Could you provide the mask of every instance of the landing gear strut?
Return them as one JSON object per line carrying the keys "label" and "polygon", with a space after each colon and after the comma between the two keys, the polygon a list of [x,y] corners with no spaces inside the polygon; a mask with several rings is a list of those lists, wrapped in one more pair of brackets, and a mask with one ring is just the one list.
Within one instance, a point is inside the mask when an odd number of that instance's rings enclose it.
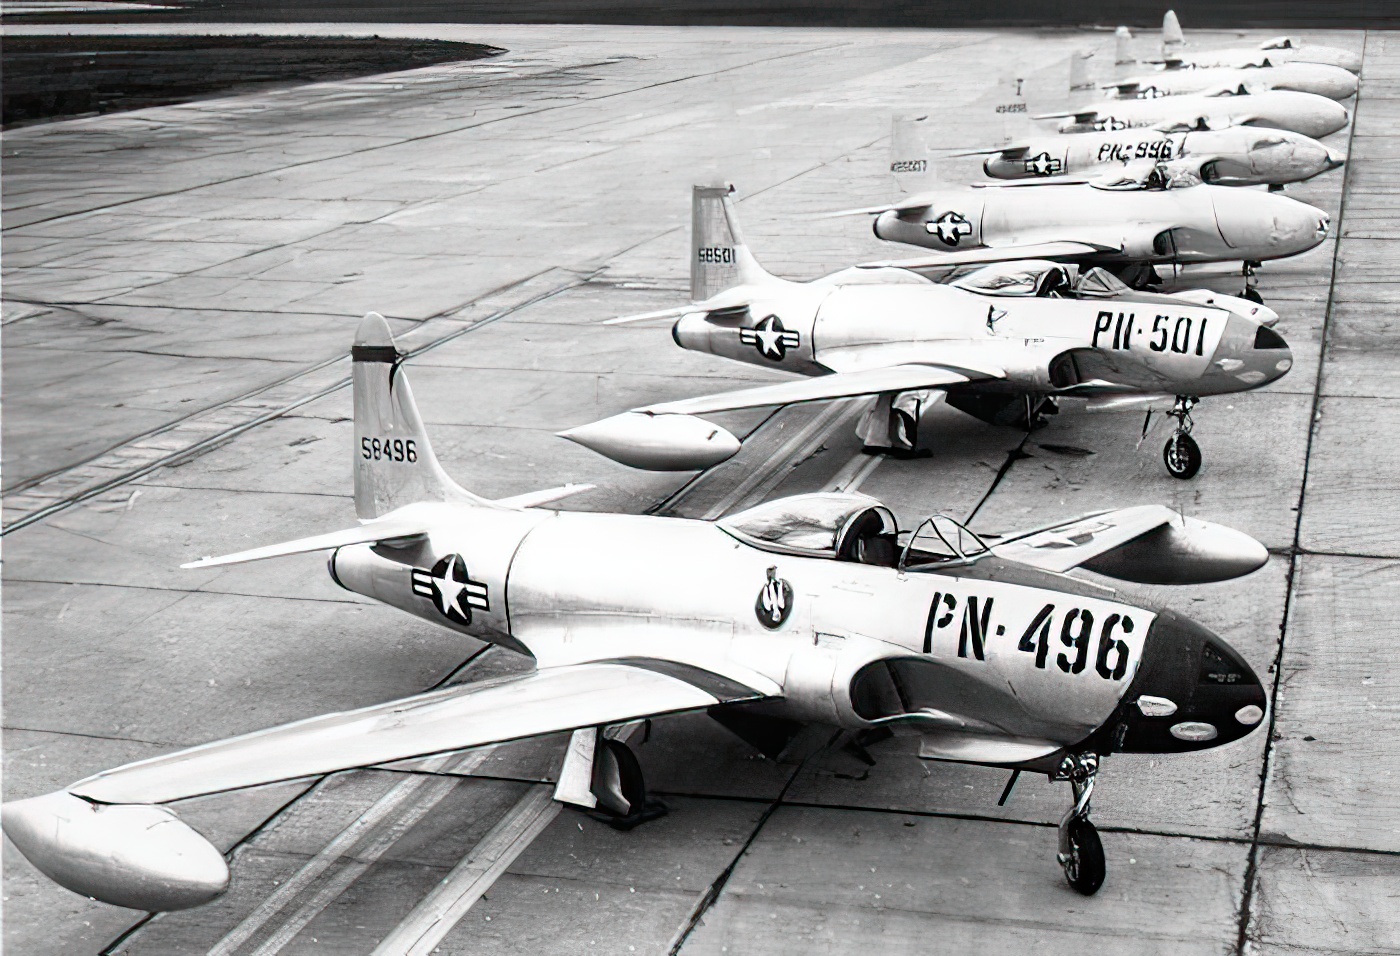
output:
{"label": "landing gear strut", "polygon": [[1098,769],[1098,756],[1092,753],[1065,756],[1051,780],[1069,780],[1073,791],[1074,803],[1059,823],[1059,848],[1057,859],[1064,870],[1068,882],[1073,889],[1086,896],[1094,895],[1103,883],[1106,873],[1105,856],[1097,830],[1089,819],[1090,803]]}
{"label": "landing gear strut", "polygon": [[1257,290],[1258,281],[1256,271],[1263,263],[1252,260],[1247,260],[1243,262],[1242,273],[1244,280],[1244,289],[1241,297],[1259,304],[1263,304],[1263,298]]}
{"label": "landing gear strut", "polygon": [[639,762],[629,746],[620,740],[604,738],[595,769],[594,785],[599,794],[598,806],[588,813],[616,830],[628,831],[643,823],[666,815],[669,809],[664,802],[648,796]]}
{"label": "landing gear strut", "polygon": [[1168,472],[1177,479],[1188,480],[1196,475],[1202,463],[1202,455],[1199,447],[1190,434],[1193,426],[1191,410],[1199,399],[1188,396],[1177,396],[1173,408],[1166,414],[1177,420],[1177,429],[1164,445],[1163,458]]}
{"label": "landing gear strut", "polygon": [[585,728],[575,731],[569,745],[554,794],[555,800],[575,807],[616,829],[625,831],[666,814],[669,810],[664,803],[648,796],[639,762],[625,740],[630,728],[623,728],[616,736],[604,733],[602,728]]}

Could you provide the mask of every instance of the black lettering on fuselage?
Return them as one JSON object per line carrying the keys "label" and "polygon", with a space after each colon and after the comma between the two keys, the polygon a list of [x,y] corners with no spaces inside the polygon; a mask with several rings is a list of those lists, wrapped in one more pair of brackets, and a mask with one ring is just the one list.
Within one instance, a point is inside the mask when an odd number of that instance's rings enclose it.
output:
{"label": "black lettering on fuselage", "polygon": [[1091,343],[1092,347],[1100,348],[1100,337],[1112,331],[1111,345],[1105,343],[1104,347],[1124,351],[1131,349],[1131,339],[1134,328],[1135,313],[1115,313],[1105,310],[1097,312],[1094,334]]}
{"label": "black lettering on fuselage", "polygon": [[[959,636],[958,657],[967,658],[970,643],[972,656],[979,660],[985,660],[985,642],[988,635],[993,598],[980,599],[976,596],[968,596],[965,603],[963,619]],[[981,603],[981,613],[979,618],[979,599]]]}

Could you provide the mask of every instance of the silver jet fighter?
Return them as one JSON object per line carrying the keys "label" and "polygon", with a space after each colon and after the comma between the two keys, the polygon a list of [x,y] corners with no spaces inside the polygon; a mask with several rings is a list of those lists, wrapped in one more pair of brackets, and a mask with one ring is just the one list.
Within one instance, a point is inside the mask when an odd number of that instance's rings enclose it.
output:
{"label": "silver jet fighter", "polygon": [[1235,47],[1210,50],[1191,50],[1185,48],[1185,40],[1176,14],[1170,10],[1163,16],[1162,49],[1163,60],[1168,68],[1246,67],[1262,65],[1266,61],[1276,64],[1287,62],[1301,62],[1334,65],[1358,75],[1362,67],[1362,56],[1353,50],[1311,43],[1298,37],[1282,36],[1266,40],[1253,47]]}
{"label": "silver jet fighter", "polygon": [[880,397],[858,428],[868,450],[916,453],[920,416],[938,400],[988,423],[1034,429],[1065,400],[1084,400],[1092,410],[1163,410],[1178,423],[1162,454],[1171,475],[1189,480],[1201,466],[1201,451],[1190,435],[1192,406],[1203,396],[1243,392],[1276,380],[1292,367],[1292,355],[1283,338],[1263,323],[1277,316],[1252,301],[1200,291],[1168,295],[1133,292],[1098,269],[1071,286],[1067,271],[1046,262],[1032,273],[1033,287],[1003,266],[940,285],[897,270],[846,270],[806,284],[777,278],[760,267],[741,237],[727,187],[694,187],[691,269],[694,304],[614,321],[678,317],[672,338],[684,348],[805,376],[800,380],[648,406],[562,432],[562,436],[629,466],[653,470],[690,470],[710,467],[737,454],[741,442],[728,430],[699,416],[731,410],[871,395]]}
{"label": "silver jet fighter", "polygon": [[1171,175],[1183,169],[1203,182],[1215,185],[1243,186],[1258,185],[1280,186],[1302,181],[1345,164],[1344,154],[1311,138],[1287,130],[1233,127],[1217,130],[1169,132],[1151,127],[1120,130],[1032,137],[997,148],[970,152],[965,155],[987,155],[982,167],[989,177],[1006,180],[1036,179],[1056,176],[1101,175],[1104,171],[1142,162],[1166,164]]}
{"label": "silver jet fighter", "polygon": [[1171,69],[1122,78],[1100,87],[1114,91],[1114,97],[1122,99],[1146,99],[1242,88],[1251,94],[1266,90],[1288,90],[1315,94],[1334,100],[1344,100],[1356,94],[1358,87],[1356,75],[1340,67],[1302,62],[1274,64],[1266,60],[1258,66],[1187,69]]}
{"label": "silver jet fighter", "polygon": [[1110,99],[1034,116],[1038,120],[1061,120],[1060,133],[1072,133],[1150,127],[1169,130],[1220,129],[1231,126],[1251,126],[1289,130],[1314,138],[1320,138],[1345,128],[1350,118],[1347,109],[1334,100],[1316,94],[1285,90],[1264,90],[1252,93],[1239,87],[1229,87],[1210,92],[1143,99]]}
{"label": "silver jet fighter", "polygon": [[231,876],[224,856],[168,805],[187,798],[563,731],[575,731],[559,776],[555,799],[597,811],[623,829],[665,809],[647,798],[636,757],[603,728],[667,714],[706,710],[740,736],[781,758],[796,727],[823,725],[832,733],[898,732],[918,737],[921,757],[1041,772],[1070,783],[1075,796],[1060,828],[1059,860],[1076,890],[1093,894],[1105,876],[1104,853],[1088,809],[1101,757],[1114,752],[1187,753],[1231,743],[1261,726],[1268,701],[1255,672],[1225,641],[1189,619],[1066,573],[1077,567],[1133,583],[1184,584],[1237,578],[1265,564],[1267,551],[1249,536],[1157,506],[1125,508],[1014,535],[982,539],[948,519],[932,519],[901,535],[889,510],[864,495],[815,494],[773,501],[715,522],[619,514],[561,513],[533,507],[558,497],[560,490],[503,501],[483,500],[452,483],[435,459],[386,323],[373,314],[360,326],[353,355],[356,528],[195,563],[199,568],[325,550],[337,584],[449,629],[531,654],[537,669],[281,726],[130,764],[4,807],[4,832],[41,871],[70,890],[117,905],[158,912],[201,905],[224,892]]}
{"label": "silver jet fighter", "polygon": [[873,264],[926,270],[1034,257],[1107,267],[1138,285],[1157,281],[1151,266],[1241,261],[1249,291],[1255,265],[1264,261],[1296,255],[1316,247],[1325,239],[1331,221],[1324,211],[1281,195],[1203,184],[1167,189],[1168,179],[1154,170],[1144,178],[1138,170],[1085,182],[1068,179],[923,189],[913,176],[926,175],[932,163],[916,121],[895,118],[890,167],[902,187],[916,189],[897,203],[836,212],[834,216],[871,215],[877,238],[937,250],[933,256]]}

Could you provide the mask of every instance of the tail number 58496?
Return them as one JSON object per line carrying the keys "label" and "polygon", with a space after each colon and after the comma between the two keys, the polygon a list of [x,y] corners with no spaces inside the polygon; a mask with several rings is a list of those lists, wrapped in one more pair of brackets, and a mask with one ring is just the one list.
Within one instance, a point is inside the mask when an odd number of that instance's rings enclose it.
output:
{"label": "tail number 58496", "polygon": [[416,462],[418,457],[415,440],[409,439],[370,438],[365,436],[361,441],[361,457],[365,460],[397,462]]}

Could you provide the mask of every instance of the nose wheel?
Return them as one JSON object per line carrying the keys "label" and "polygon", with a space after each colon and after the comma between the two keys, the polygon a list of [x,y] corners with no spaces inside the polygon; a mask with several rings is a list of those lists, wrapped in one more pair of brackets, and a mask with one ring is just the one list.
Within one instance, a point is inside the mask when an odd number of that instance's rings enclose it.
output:
{"label": "nose wheel", "polygon": [[1164,446],[1163,457],[1168,473],[1179,480],[1189,480],[1197,474],[1202,464],[1202,454],[1199,446],[1190,434],[1193,426],[1191,411],[1198,400],[1188,396],[1178,396],[1173,407],[1167,414],[1178,422],[1176,429]]}
{"label": "nose wheel", "polygon": [[1090,803],[1098,769],[1098,755],[1091,753],[1066,756],[1052,779],[1070,781],[1075,801],[1060,822],[1058,860],[1064,871],[1067,881],[1074,890],[1085,896],[1094,895],[1101,887],[1106,875],[1106,861],[1101,841],[1096,828],[1089,819]]}

